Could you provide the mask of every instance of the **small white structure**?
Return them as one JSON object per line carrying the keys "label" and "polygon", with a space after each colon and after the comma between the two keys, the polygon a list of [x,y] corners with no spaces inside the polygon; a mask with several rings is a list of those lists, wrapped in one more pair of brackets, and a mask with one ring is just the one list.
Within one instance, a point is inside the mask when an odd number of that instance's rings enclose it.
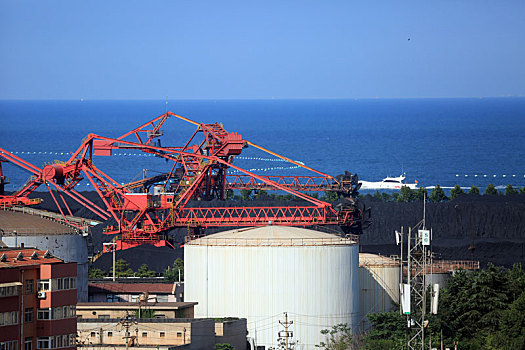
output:
{"label": "small white structure", "polygon": [[267,226],[226,231],[194,240],[185,245],[185,299],[198,302],[195,311],[195,317],[236,317],[247,318],[249,336],[258,346],[276,347],[279,333],[285,329],[278,321],[284,321],[284,312],[288,313],[288,320],[293,322],[289,329],[293,334],[293,341],[299,341],[298,349],[314,349],[324,338],[320,331],[342,323],[354,329],[358,314],[358,244],[355,238],[344,238],[335,235],[300,228],[277,226]]}
{"label": "small white structure", "polygon": [[359,306],[360,316],[361,328],[366,329],[370,326],[365,316],[370,313],[387,312],[394,309],[394,302],[399,303],[400,266],[399,262],[387,257],[374,254],[364,253],[359,253],[359,264],[360,308]]}

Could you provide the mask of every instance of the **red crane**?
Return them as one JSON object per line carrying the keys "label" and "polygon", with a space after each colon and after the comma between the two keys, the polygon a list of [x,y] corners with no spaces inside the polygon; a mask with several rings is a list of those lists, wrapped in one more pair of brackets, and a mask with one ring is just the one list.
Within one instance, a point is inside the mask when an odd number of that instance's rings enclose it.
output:
{"label": "red crane", "polygon": [[[0,196],[0,204],[9,205],[25,203],[28,194],[42,184],[48,188],[60,212],[65,216],[57,198],[61,199],[67,211],[71,213],[62,194],[66,194],[105,220],[113,218],[115,225],[107,226],[106,233],[122,235],[117,242],[117,249],[125,249],[145,243],[161,246],[169,244],[163,235],[175,227],[199,228],[214,227],[263,226],[269,224],[295,226],[324,225],[340,225],[345,232],[359,233],[369,222],[369,210],[359,207],[356,202],[358,186],[356,175],[338,179],[277,154],[244,139],[236,132],[227,132],[219,123],[209,124],[198,123],[170,111],[115,139],[89,134],[68,161],[47,165],[42,170],[0,148],[0,156],[30,171],[33,175],[23,188],[11,196]],[[131,150],[144,152],[163,158],[172,163],[170,172],[164,174],[122,185],[103,172],[94,165],[93,156],[110,156],[114,150]],[[190,205],[190,200],[207,201],[213,199],[225,199],[225,194],[228,189],[280,190],[304,200],[305,204],[300,206],[230,207],[196,207]],[[318,174],[314,176],[261,176],[234,165],[233,160],[247,146],[255,147]],[[175,117],[193,124],[198,127],[183,147],[163,147],[151,141],[162,135],[161,127],[169,117]],[[343,194],[345,201],[336,209],[330,204],[299,192],[301,191],[336,191]],[[104,209],[89,201],[74,189],[82,179],[87,179],[97,192],[104,205]],[[243,175],[228,175],[228,169],[235,169]],[[54,196],[49,185],[56,189],[58,196]]]}

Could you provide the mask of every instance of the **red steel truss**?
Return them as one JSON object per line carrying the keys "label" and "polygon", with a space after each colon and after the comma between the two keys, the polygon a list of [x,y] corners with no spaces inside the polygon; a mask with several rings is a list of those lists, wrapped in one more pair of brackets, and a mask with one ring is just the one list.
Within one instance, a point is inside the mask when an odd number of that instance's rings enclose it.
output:
{"label": "red steel truss", "polygon": [[[263,179],[269,180],[297,191],[343,191],[346,189],[352,189],[348,184],[344,184],[331,177],[315,176],[262,176]],[[241,175],[228,175],[226,179],[226,187],[229,189],[242,190],[240,189],[263,190],[272,190],[273,188],[263,181],[258,180],[252,176],[243,174]]]}
{"label": "red steel truss", "polygon": [[[333,177],[313,169],[242,139],[241,135],[226,131],[219,123],[211,124],[197,123],[170,111],[115,139],[89,134],[68,161],[48,165],[41,169],[0,148],[0,156],[28,170],[33,175],[22,189],[10,196],[0,196],[0,203],[4,205],[35,204],[26,196],[42,184],[48,188],[57,207],[65,219],[65,210],[72,214],[64,199],[63,193],[78,202],[105,220],[113,218],[117,225],[107,227],[107,233],[121,235],[116,248],[123,249],[146,243],[161,245],[168,245],[163,234],[175,227],[200,228],[215,227],[279,225],[296,226],[321,225],[340,225],[347,232],[359,233],[368,222],[366,209],[358,207],[354,198],[357,194],[357,182],[339,181]],[[169,173],[124,185],[113,179],[94,165],[93,156],[111,156],[113,151],[123,149],[145,152],[165,159],[173,164]],[[263,207],[192,207],[188,205],[190,200],[224,199],[226,189],[259,189],[284,191],[303,200],[310,205]],[[316,176],[260,176],[234,165],[233,160],[248,145],[259,149],[316,173]],[[155,146],[152,141],[163,134],[160,128],[169,117],[175,117],[198,126],[196,130],[183,147],[161,147],[160,142]],[[304,194],[299,191],[322,191],[326,190],[342,192],[347,198],[344,205],[336,210],[328,203]],[[104,209],[88,200],[75,190],[75,186],[84,179],[91,183],[104,204]],[[228,175],[228,169],[236,169],[242,175]],[[151,193],[150,186],[156,187],[158,194]]]}

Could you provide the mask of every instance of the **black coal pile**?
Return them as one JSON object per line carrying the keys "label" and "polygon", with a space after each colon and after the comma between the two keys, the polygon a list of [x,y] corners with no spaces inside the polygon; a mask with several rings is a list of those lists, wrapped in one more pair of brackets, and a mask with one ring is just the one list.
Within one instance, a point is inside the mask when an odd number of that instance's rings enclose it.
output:
{"label": "black coal pile", "polygon": [[[441,203],[426,203],[426,226],[433,229],[432,249],[439,258],[453,260],[476,259],[484,266],[490,262],[499,265],[510,266],[517,261],[525,265],[525,195],[499,196],[462,195],[454,200]],[[385,255],[399,254],[399,248],[395,245],[394,230],[416,225],[423,218],[423,206],[421,202],[402,203],[398,202],[382,202],[370,196],[366,196],[362,198],[367,207],[372,207],[372,224],[360,238],[361,252],[379,253]],[[151,269],[162,271],[178,257],[183,257],[182,248],[174,250],[166,247],[143,246],[116,253],[118,258],[125,258],[135,269],[143,263],[147,263]],[[189,202],[192,207],[258,206],[304,205],[305,201],[299,200],[285,202],[272,200],[243,202],[214,200],[210,202],[196,201]],[[110,242],[113,236],[103,234],[103,227],[116,224],[111,219],[92,229],[95,251],[101,251],[103,242]],[[97,216],[71,199],[64,196],[74,215],[99,220]],[[53,200],[47,192],[33,193],[32,197],[37,197],[45,199],[37,208],[56,211]],[[187,234],[187,228],[173,229],[168,234],[178,248],[184,242],[184,238]],[[111,264],[111,254],[105,254],[95,262],[95,266],[107,270]],[[82,192],[81,194],[99,206],[104,207],[96,192]],[[207,229],[201,233],[210,234],[228,229],[228,228]]]}
{"label": "black coal pile", "polygon": [[[137,271],[142,264],[147,264],[150,270],[158,272],[163,272],[168,266],[172,266],[174,261],[178,258],[184,259],[183,248],[173,249],[169,247],[157,247],[150,245],[143,245],[125,250],[116,251],[115,256],[116,260],[122,259],[126,260],[133,271]],[[92,267],[108,272],[112,271],[112,253],[102,254],[92,265]]]}
{"label": "black coal pile", "polygon": [[[451,201],[439,203],[426,203],[426,226],[433,229],[432,251],[439,257],[444,259],[461,260],[473,258],[480,261],[483,266],[491,262],[498,265],[510,266],[517,261],[525,264],[525,195],[499,196],[462,195]],[[421,202],[404,203],[394,202],[382,202],[368,197],[364,199],[367,205],[372,207],[372,224],[361,237],[361,251],[387,255],[394,254],[399,254],[399,249],[395,244],[394,230],[399,230],[403,225],[406,233],[409,226],[415,226],[423,217],[423,206]]]}

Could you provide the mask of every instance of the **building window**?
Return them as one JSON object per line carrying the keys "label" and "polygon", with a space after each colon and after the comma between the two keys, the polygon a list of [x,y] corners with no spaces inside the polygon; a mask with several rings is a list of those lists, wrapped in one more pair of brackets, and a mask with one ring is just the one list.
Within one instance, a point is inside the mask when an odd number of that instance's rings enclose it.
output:
{"label": "building window", "polygon": [[51,344],[50,343],[50,337],[38,337],[37,340],[37,349],[49,349]]}
{"label": "building window", "polygon": [[33,308],[26,308],[24,314],[24,322],[29,323],[33,322]]}
{"label": "building window", "polygon": [[131,298],[131,302],[138,302],[139,300],[139,295],[132,295]]}
{"label": "building window", "polygon": [[165,337],[165,332],[160,332],[160,337]]}
{"label": "building window", "polygon": [[147,332],[142,332],[142,337],[147,337]]}
{"label": "building window", "polygon": [[113,335],[111,331],[110,330],[107,334],[108,337],[112,337]]}
{"label": "building window", "polygon": [[119,297],[117,295],[113,294],[108,294],[106,295],[107,299],[107,302],[117,302],[119,301]]}
{"label": "building window", "polygon": [[25,281],[25,294],[33,294],[34,290],[34,280],[30,279]]}
{"label": "building window", "polygon": [[64,317],[63,312],[63,311],[62,307],[56,307],[58,308],[53,308],[53,313],[52,318],[55,319],[62,319]]}
{"label": "building window", "polygon": [[18,324],[18,312],[16,311],[10,311],[12,312],[8,312],[0,313],[0,326],[2,326],[13,325]]}
{"label": "building window", "polygon": [[25,337],[24,346],[24,350],[32,350],[32,338],[30,337],[26,338]]}
{"label": "building window", "polygon": [[182,337],[182,332],[177,332],[177,337]]}
{"label": "building window", "polygon": [[59,348],[63,347],[63,340],[62,336],[58,335],[60,336],[55,336],[55,342],[54,346],[55,348]]}
{"label": "building window", "polygon": [[101,319],[110,319],[110,315],[102,314],[104,315],[98,315],[98,318]]}
{"label": "building window", "polygon": [[168,302],[168,295],[158,295],[156,296],[157,302]]}
{"label": "building window", "polygon": [[51,309],[49,308],[45,308],[47,309],[38,309],[37,312],[37,319],[40,320],[47,320],[51,319]]}
{"label": "building window", "polygon": [[17,296],[18,294],[18,290],[17,286],[2,286],[4,287],[0,287],[0,297],[4,297]]}
{"label": "building window", "polygon": [[63,335],[61,336],[62,338],[62,344],[63,342],[62,346],[64,347],[68,347],[69,345],[69,335]]}
{"label": "building window", "polygon": [[50,291],[50,284],[51,284],[49,279],[44,279],[46,280],[38,280],[38,291]]}
{"label": "building window", "polygon": [[95,335],[95,332],[91,332],[90,335],[91,337],[95,337],[96,333]]}
{"label": "building window", "polygon": [[0,349],[5,350],[18,350],[18,341],[16,340],[12,340],[14,341],[10,341],[0,342]]}

